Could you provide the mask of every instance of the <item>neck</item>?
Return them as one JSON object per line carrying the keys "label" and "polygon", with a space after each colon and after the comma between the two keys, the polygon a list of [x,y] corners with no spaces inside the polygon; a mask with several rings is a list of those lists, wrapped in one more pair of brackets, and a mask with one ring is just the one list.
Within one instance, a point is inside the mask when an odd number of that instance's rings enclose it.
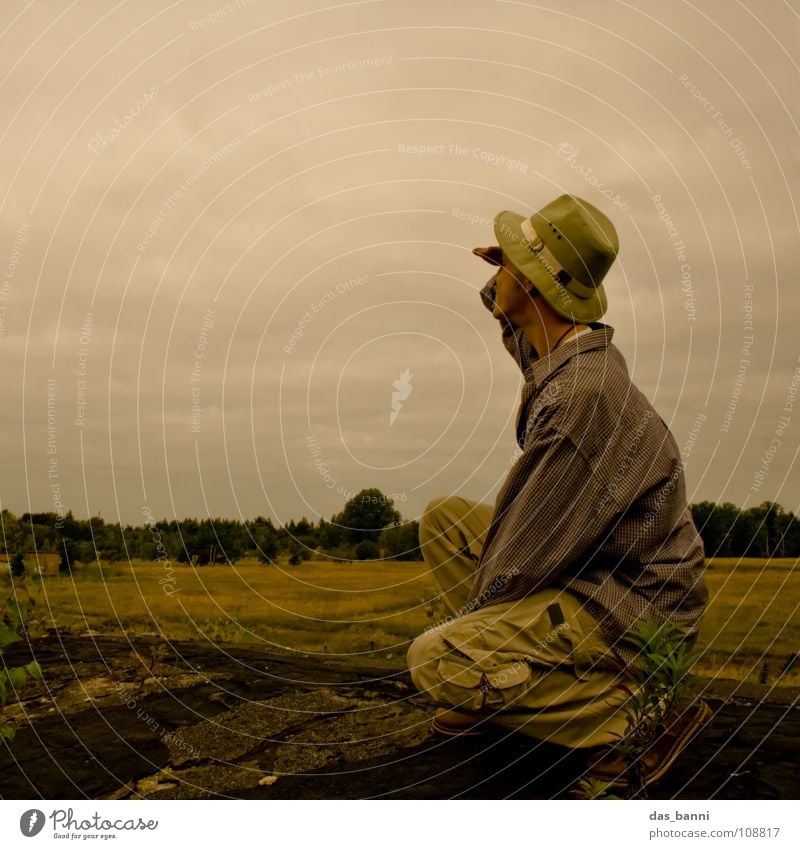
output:
{"label": "neck", "polygon": [[557,347],[563,344],[586,325],[562,319],[556,319],[549,317],[543,318],[538,314],[534,320],[523,326],[524,332],[540,357],[548,356]]}

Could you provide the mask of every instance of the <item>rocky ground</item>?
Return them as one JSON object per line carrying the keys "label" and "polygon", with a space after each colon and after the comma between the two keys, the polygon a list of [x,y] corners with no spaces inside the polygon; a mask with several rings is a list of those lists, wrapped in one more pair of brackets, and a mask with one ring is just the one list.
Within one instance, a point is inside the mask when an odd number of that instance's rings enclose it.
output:
{"label": "rocky ground", "polygon": [[[36,657],[44,670],[45,681],[29,683],[5,711],[20,722],[12,745],[0,745],[0,799],[197,798],[568,798],[583,773],[583,755],[503,731],[487,737],[443,738],[430,731],[431,705],[415,691],[407,672],[374,659],[368,663],[268,651],[251,646],[190,642],[165,643],[158,637],[51,634],[30,644],[16,643],[2,657],[12,667]],[[660,785],[650,791],[651,798],[797,798],[800,718],[796,692],[717,682],[704,689],[715,716]]]}

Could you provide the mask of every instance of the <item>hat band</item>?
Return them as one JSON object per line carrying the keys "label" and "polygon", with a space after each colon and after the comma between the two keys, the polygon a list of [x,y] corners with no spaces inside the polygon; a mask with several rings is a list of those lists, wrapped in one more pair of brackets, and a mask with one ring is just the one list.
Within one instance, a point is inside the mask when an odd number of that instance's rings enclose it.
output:
{"label": "hat band", "polygon": [[583,298],[588,298],[596,296],[596,290],[581,283],[568,272],[555,257],[536,232],[530,220],[524,218],[520,223],[520,228],[527,241],[522,243],[533,255],[558,284],[563,286],[576,295]]}

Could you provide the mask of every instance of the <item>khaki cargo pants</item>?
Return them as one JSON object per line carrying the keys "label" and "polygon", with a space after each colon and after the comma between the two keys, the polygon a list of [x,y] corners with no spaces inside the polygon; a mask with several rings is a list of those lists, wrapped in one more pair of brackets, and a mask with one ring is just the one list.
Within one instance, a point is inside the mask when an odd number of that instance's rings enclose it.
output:
{"label": "khaki cargo pants", "polygon": [[613,655],[594,618],[584,610],[576,597],[563,589],[544,590],[517,601],[487,605],[478,610],[464,613],[474,578],[474,571],[493,513],[493,506],[455,496],[431,500],[420,521],[420,545],[449,615],[411,642],[406,659],[415,686],[439,705],[487,715],[487,723],[575,749],[615,743],[626,730],[626,717],[621,708],[628,697],[619,684],[625,683],[614,666]]}

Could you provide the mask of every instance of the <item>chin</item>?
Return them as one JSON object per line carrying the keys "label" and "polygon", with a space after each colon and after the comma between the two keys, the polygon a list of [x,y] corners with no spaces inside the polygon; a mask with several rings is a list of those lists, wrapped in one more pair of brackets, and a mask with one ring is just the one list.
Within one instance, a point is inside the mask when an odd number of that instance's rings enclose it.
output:
{"label": "chin", "polygon": [[515,329],[517,325],[508,315],[499,310],[492,314],[494,318],[510,328]]}

